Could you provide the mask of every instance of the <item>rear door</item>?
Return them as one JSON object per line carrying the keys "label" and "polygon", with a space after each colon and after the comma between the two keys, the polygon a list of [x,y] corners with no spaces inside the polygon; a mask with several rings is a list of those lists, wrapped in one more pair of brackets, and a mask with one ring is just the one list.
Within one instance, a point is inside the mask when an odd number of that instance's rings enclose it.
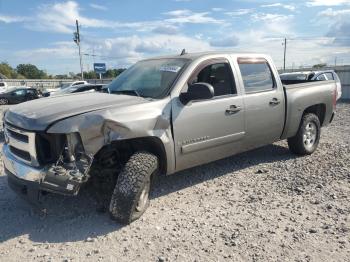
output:
{"label": "rear door", "polygon": [[213,85],[215,96],[209,100],[193,101],[186,105],[182,104],[178,97],[172,100],[172,112],[176,157],[176,171],[193,166],[212,161],[228,156],[240,150],[240,144],[244,136],[244,108],[242,96],[237,91],[235,78],[232,71],[230,63],[226,58],[208,60],[198,65],[187,82],[182,91],[186,91],[188,84],[199,82],[203,82]]}
{"label": "rear door", "polygon": [[240,70],[244,89],[245,121],[246,134],[244,142],[245,149],[255,148],[279,140],[283,130],[285,113],[284,102],[284,95],[283,88],[280,83],[276,81],[275,75],[278,76],[277,72],[273,73],[275,69],[271,67],[268,61],[263,58],[243,58],[238,58],[238,66]]}

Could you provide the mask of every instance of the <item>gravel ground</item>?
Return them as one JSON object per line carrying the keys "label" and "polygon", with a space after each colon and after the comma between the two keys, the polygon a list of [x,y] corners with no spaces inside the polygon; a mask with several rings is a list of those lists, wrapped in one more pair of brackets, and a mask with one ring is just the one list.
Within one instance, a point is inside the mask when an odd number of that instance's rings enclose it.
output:
{"label": "gravel ground", "polygon": [[45,198],[46,213],[37,212],[8,188],[5,175],[0,173],[0,261],[34,260],[39,261],[239,261],[350,261],[350,104],[343,103],[338,105],[337,115],[333,123],[322,131],[321,140],[318,150],[311,156],[297,157],[289,153],[286,142],[282,141],[265,147],[183,172],[173,176],[160,178],[152,195],[151,205],[142,218],[128,226],[119,225],[109,219],[108,215],[96,212],[96,204],[87,187],[78,197],[72,198],[50,195]]}

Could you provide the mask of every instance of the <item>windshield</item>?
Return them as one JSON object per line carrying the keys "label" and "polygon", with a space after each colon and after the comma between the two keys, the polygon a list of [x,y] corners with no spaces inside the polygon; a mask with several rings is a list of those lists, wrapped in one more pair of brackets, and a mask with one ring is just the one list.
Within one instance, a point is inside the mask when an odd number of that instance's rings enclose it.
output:
{"label": "windshield", "polygon": [[70,87],[62,88],[56,92],[55,91],[54,95],[58,95],[72,93],[78,89],[80,87],[72,86]]}
{"label": "windshield", "polygon": [[281,80],[307,80],[307,74],[297,73],[293,74],[284,74],[280,75]]}
{"label": "windshield", "polygon": [[125,71],[109,84],[108,89],[110,93],[120,93],[145,97],[158,98],[164,96],[180,73],[182,69],[186,66],[189,61],[188,59],[178,58],[172,59],[161,59],[140,61]]}
{"label": "windshield", "polygon": [[66,83],[64,84],[63,84],[59,87],[62,89],[64,89],[71,86],[72,83]]}

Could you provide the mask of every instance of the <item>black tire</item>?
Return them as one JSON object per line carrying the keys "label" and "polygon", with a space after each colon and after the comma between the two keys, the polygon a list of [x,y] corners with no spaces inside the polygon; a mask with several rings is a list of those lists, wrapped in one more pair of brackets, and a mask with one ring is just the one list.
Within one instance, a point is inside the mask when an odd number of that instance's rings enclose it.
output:
{"label": "black tire", "polygon": [[118,177],[117,182],[110,201],[109,211],[113,219],[124,224],[128,224],[137,219],[143,214],[149,205],[149,195],[151,184],[151,177],[158,172],[158,158],[153,154],[146,152],[135,152],[130,158],[125,165]]}
{"label": "black tire", "polygon": [[9,103],[8,99],[4,98],[0,98],[0,105],[5,105],[9,104]]}
{"label": "black tire", "polygon": [[[321,127],[319,119],[316,114],[310,113],[306,113],[308,114],[303,115],[297,134],[295,136],[288,139],[288,144],[290,151],[296,154],[301,155],[309,155],[313,153],[317,148],[319,143],[321,131]],[[315,130],[315,134],[310,130]]]}

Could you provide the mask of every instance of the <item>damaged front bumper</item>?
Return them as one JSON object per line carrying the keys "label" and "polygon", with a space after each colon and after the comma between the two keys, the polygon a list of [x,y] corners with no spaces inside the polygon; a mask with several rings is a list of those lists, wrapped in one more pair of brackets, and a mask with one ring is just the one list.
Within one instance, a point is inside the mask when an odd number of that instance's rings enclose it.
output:
{"label": "damaged front bumper", "polygon": [[51,166],[41,167],[32,167],[18,160],[11,152],[8,145],[4,143],[3,150],[3,159],[5,172],[7,175],[10,188],[20,195],[22,197],[33,203],[37,203],[40,199],[41,193],[43,191],[56,193],[66,195],[76,195],[78,192],[82,183],[86,181],[74,178],[73,176],[68,175],[55,167]]}

